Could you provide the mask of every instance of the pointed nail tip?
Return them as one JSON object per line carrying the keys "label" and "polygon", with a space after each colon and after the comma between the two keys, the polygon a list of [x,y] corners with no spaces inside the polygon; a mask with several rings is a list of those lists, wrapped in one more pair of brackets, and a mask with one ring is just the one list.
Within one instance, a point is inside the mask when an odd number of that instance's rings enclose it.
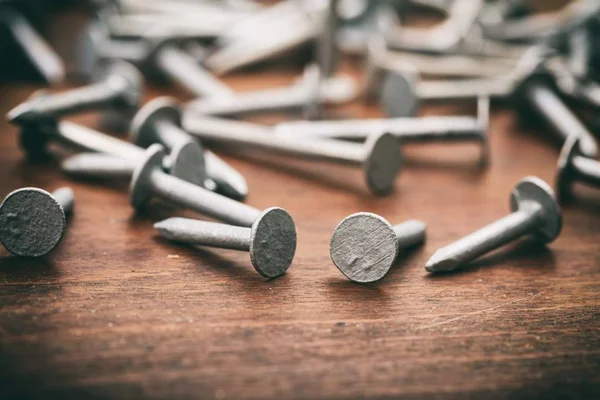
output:
{"label": "pointed nail tip", "polygon": [[444,256],[438,251],[428,260],[425,266],[425,270],[431,273],[444,272],[448,272],[452,271],[457,268],[461,264],[457,260],[450,258]]}
{"label": "pointed nail tip", "polygon": [[9,111],[6,116],[7,121],[13,124],[24,124],[28,122],[34,122],[35,120],[34,112],[28,107],[25,107],[23,104],[16,107]]}

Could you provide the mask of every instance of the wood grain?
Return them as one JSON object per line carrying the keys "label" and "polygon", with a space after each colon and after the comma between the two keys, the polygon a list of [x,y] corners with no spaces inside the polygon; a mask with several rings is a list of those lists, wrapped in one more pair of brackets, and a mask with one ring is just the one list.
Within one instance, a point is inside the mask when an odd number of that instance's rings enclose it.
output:
{"label": "wood grain", "polygon": [[[16,143],[17,129],[0,121],[0,196],[22,186],[37,186],[51,190],[69,184],[75,191],[76,205],[66,238],[52,256],[38,260],[21,259],[0,253],[0,398],[286,398],[524,398],[600,398],[600,250],[600,191],[576,186],[578,200],[564,208],[564,231],[558,240],[547,248],[524,240],[503,248],[455,274],[432,276],[424,272],[425,261],[438,248],[509,212],[508,192],[521,177],[532,174],[553,183],[558,147],[547,128],[539,123],[526,130],[520,128],[511,109],[495,106],[491,124],[491,166],[483,172],[477,168],[478,147],[467,145],[405,146],[407,165],[397,181],[397,190],[391,197],[375,198],[369,194],[359,170],[277,157],[223,156],[246,176],[251,191],[247,203],[259,208],[278,205],[290,211],[298,227],[298,253],[286,276],[267,282],[253,270],[247,253],[176,246],[157,238],[151,223],[172,215],[204,217],[156,203],[137,215],[129,208],[126,183],[70,181],[59,173],[55,161],[27,163]],[[414,217],[430,224],[426,246],[402,255],[385,280],[374,285],[350,284],[329,260],[329,239],[334,228],[345,216],[358,211],[376,212],[395,224]],[[225,78],[238,90],[289,83],[299,70],[268,72],[250,72]],[[4,87],[0,99],[1,115],[34,91],[33,87]],[[358,102],[335,111],[336,115],[377,116],[379,112]],[[473,112],[470,105],[427,106],[426,114]],[[97,118],[92,115],[72,119],[96,127]],[[149,99],[160,92],[151,89]]]}

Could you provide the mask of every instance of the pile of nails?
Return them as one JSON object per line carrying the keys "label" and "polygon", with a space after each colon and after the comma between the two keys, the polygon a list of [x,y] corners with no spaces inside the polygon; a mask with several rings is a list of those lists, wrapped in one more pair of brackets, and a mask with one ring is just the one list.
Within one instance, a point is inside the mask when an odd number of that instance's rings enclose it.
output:
{"label": "pile of nails", "polygon": [[[284,274],[293,261],[296,248],[296,226],[288,211],[277,207],[260,210],[243,203],[249,190],[242,175],[204,146],[254,148],[291,156],[361,166],[368,189],[376,196],[390,195],[402,166],[401,143],[472,141],[481,146],[480,168],[490,166],[487,137],[490,101],[507,99],[524,118],[536,117],[555,131],[564,143],[557,166],[556,195],[548,184],[532,175],[518,182],[510,196],[511,214],[435,252],[424,268],[432,273],[453,271],[488,252],[526,235],[548,244],[561,233],[562,220],[559,202],[568,197],[573,180],[600,187],[600,164],[595,159],[598,147],[588,125],[595,124],[591,114],[600,107],[597,45],[591,39],[600,25],[600,3],[576,0],[559,9],[541,14],[529,8],[524,0],[404,0],[370,1],[320,0],[264,2],[252,1],[125,0],[95,3],[86,42],[93,57],[94,83],[62,92],[39,91],[9,112],[7,119],[20,127],[20,144],[30,158],[43,156],[51,145],[83,151],[62,161],[62,171],[71,177],[129,179],[131,206],[139,209],[153,197],[222,221],[218,223],[184,218],[171,218],[154,224],[161,236],[173,241],[249,252],[252,265],[259,274],[270,279]],[[374,213],[360,212],[342,220],[331,236],[330,253],[334,264],[350,281],[371,282],[384,277],[402,250],[424,243],[427,225],[414,219],[395,226]],[[0,240],[12,254],[38,257],[51,251],[64,235],[66,214],[72,209],[73,193],[65,188],[52,194],[30,187],[12,192],[0,207]],[[304,73],[290,86],[237,93],[218,78],[222,74],[259,64],[263,67],[291,61],[304,64]],[[366,102],[378,102],[388,118],[333,120],[324,118],[332,107],[362,98]],[[477,115],[415,117],[424,101],[470,99],[477,103]],[[170,97],[159,97],[142,106],[144,80],[176,84],[196,98],[183,106]],[[90,110],[100,111],[111,130],[126,130],[130,136],[128,141],[67,121],[63,117]],[[296,113],[301,119],[270,125],[246,122],[242,117],[281,111]],[[339,71],[338,62],[342,56],[366,60],[362,84]],[[406,17],[429,10],[445,18],[433,27],[411,26]],[[26,211],[37,208],[35,217]]]}

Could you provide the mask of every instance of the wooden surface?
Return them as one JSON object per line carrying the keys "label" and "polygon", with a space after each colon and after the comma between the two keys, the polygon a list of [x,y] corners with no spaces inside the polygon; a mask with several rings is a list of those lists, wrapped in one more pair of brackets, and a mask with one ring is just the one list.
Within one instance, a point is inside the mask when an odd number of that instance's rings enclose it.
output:
{"label": "wooden surface", "polygon": [[[492,161],[487,171],[477,169],[478,148],[473,145],[406,146],[407,162],[392,196],[377,199],[369,194],[359,170],[284,158],[226,157],[248,180],[251,193],[246,203],[259,208],[278,205],[287,208],[297,223],[298,247],[294,263],[285,276],[267,282],[253,270],[247,253],[176,246],[157,238],[151,223],[173,215],[204,217],[156,203],[143,213],[135,214],[128,204],[127,183],[72,182],[60,174],[55,161],[35,164],[26,161],[16,143],[17,129],[0,121],[0,196],[23,186],[37,186],[50,190],[69,184],[76,193],[76,209],[63,243],[49,258],[34,260],[14,258],[2,250],[0,257],[0,399],[29,398],[302,398],[600,398],[600,259],[600,191],[576,187],[579,200],[564,208],[564,229],[561,237],[547,248],[523,240],[510,245],[457,273],[432,277],[423,270],[426,259],[437,249],[509,212],[508,199],[513,185],[525,175],[536,175],[552,184],[559,147],[542,124],[527,130],[520,129],[512,110],[494,107],[491,132]],[[402,255],[383,282],[363,286],[348,282],[329,260],[329,242],[332,231],[343,217],[362,210],[378,213],[393,223],[416,217],[430,224],[426,246]],[[226,82],[245,90],[290,82],[296,71],[267,74],[258,72],[232,76]],[[0,115],[25,98],[34,88],[2,88]],[[358,103],[336,110],[336,115],[359,117],[380,115]],[[473,112],[469,107],[426,107],[427,114]],[[94,115],[73,119],[96,127]]]}

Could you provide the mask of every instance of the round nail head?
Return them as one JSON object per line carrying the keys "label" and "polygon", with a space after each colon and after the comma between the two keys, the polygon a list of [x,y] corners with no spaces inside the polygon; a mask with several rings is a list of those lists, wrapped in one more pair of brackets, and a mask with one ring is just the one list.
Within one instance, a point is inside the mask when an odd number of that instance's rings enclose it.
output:
{"label": "round nail head", "polygon": [[134,208],[138,208],[144,205],[153,195],[153,191],[151,181],[151,175],[156,169],[161,170],[162,168],[163,159],[165,155],[164,147],[159,144],[153,144],[145,151],[145,159],[135,168],[130,185],[130,203]]}
{"label": "round nail head", "polygon": [[119,104],[124,106],[128,109],[137,109],[142,101],[144,78],[137,68],[130,63],[122,60],[113,60],[106,63],[101,63],[98,75],[98,81],[105,82],[109,85],[118,80],[125,80],[127,83],[126,87],[120,91]]}
{"label": "round nail head", "polygon": [[333,262],[340,271],[349,279],[354,282],[363,283],[373,282],[382,279],[387,273],[397,258],[399,250],[396,235],[391,225],[383,218],[373,213],[361,212],[346,217],[335,229],[330,242],[330,255]]}
{"label": "round nail head", "polygon": [[181,144],[172,149],[169,155],[170,164],[169,169],[170,174],[181,179],[199,186],[204,186],[205,181],[207,178],[204,155],[202,148],[194,141],[189,141]]}
{"label": "round nail head", "polygon": [[549,185],[542,180],[536,177],[526,177],[518,183],[511,194],[511,210],[514,212],[518,210],[529,206],[533,203],[537,203],[542,207],[541,214],[542,219],[539,224],[534,235],[535,239],[544,243],[552,242],[560,234],[562,227],[562,217],[560,207],[557,202],[554,193]]}
{"label": "round nail head", "polygon": [[295,254],[296,246],[296,231],[294,221],[287,211],[281,208],[275,207],[264,210],[251,227],[250,253],[251,261],[255,269],[262,276],[268,278],[274,278],[283,275],[287,270],[291,264]]}
{"label": "round nail head", "polygon": [[381,196],[386,195],[392,192],[396,178],[402,166],[402,157],[400,149],[400,144],[397,138],[389,133],[381,133],[383,134],[369,136],[365,144],[367,155],[364,165],[364,171],[368,186],[372,193]]}
{"label": "round nail head", "polygon": [[386,114],[390,117],[409,117],[415,115],[419,105],[419,101],[415,92],[416,79],[413,73],[390,70],[387,72],[382,85],[381,94],[381,104]]}
{"label": "round nail head", "polygon": [[181,113],[177,101],[170,97],[159,97],[147,103],[144,107],[140,109],[133,119],[131,126],[131,138],[134,143],[145,148],[157,142],[156,128],[157,130],[157,122],[169,122],[176,126],[180,126],[181,122]]}
{"label": "round nail head", "polygon": [[562,148],[557,165],[556,188],[559,202],[569,198],[571,186],[574,178],[574,171],[572,167],[572,160],[574,157],[582,154],[580,146],[581,138],[576,135],[571,135],[566,141]]}
{"label": "round nail head", "polygon": [[66,228],[66,220],[64,212],[61,206],[51,194],[41,189],[35,188],[23,188],[10,193],[5,199],[0,207],[0,241],[9,252],[18,256],[39,257],[48,253],[56,247],[64,235]]}

